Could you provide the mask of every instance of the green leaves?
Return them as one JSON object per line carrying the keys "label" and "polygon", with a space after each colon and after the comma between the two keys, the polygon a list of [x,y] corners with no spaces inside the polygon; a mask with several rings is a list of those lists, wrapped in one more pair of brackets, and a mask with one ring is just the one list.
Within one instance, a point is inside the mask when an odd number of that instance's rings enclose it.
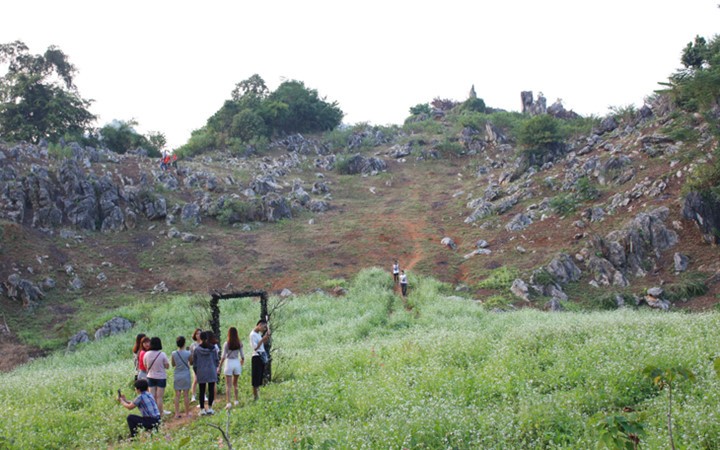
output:
{"label": "green leaves", "polygon": [[644,426],[640,422],[621,415],[612,415],[610,416],[604,416],[596,420],[594,427],[598,433],[598,448],[635,450],[640,441],[640,439],[645,433]]}

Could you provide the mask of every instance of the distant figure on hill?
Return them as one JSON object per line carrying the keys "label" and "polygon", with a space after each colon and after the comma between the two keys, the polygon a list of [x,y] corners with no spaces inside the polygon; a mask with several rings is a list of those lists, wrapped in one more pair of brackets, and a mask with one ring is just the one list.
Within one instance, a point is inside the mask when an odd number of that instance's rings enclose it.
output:
{"label": "distant figure on hill", "polygon": [[[211,415],[215,413],[212,407],[215,395],[215,387],[217,380],[217,371],[219,360],[218,353],[215,348],[214,339],[214,335],[209,331],[203,331],[200,335],[202,343],[196,347],[193,353],[193,365],[196,370],[196,374],[199,387],[199,402],[201,410],[200,415]],[[205,397],[206,391],[208,400],[207,409],[205,406]]]}
{"label": "distant figure on hill", "polygon": [[191,352],[185,347],[186,341],[185,336],[179,336],[176,340],[176,344],[178,349],[171,354],[171,365],[175,368],[174,375],[173,385],[175,392],[174,404],[175,416],[177,418],[183,417],[179,414],[179,404],[180,396],[183,395],[186,416],[191,416],[190,410],[189,391],[192,384],[190,367],[192,364],[192,359]]}
{"label": "distant figure on hill", "polygon": [[172,167],[175,169],[176,173],[178,169],[177,160],[177,154],[175,153],[173,153],[172,160]]}
{"label": "distant figure on hill", "polygon": [[261,319],[257,322],[256,326],[249,335],[249,339],[252,351],[251,365],[252,371],[251,375],[254,401],[259,399],[259,389],[262,385],[264,376],[265,367],[269,360],[269,357],[265,350],[264,343],[270,338],[271,333],[268,327],[267,321]]}
{"label": "distant figure on hill", "polygon": [[150,341],[150,350],[144,354],[144,364],[147,370],[147,379],[150,390],[161,413],[170,414],[170,411],[163,411],[163,398],[167,380],[167,374],[166,370],[171,366],[165,353],[161,351],[162,345],[160,337],[152,337]]}
{"label": "distant figure on hill", "polygon": [[231,386],[234,393],[234,406],[239,405],[238,388],[238,379],[242,372],[242,367],[244,363],[244,359],[243,346],[238,334],[238,330],[234,327],[229,327],[227,335],[227,339],[223,346],[222,355],[218,369],[220,371],[224,361],[225,363],[224,372],[226,379],[226,401],[227,399],[226,409],[232,408],[231,399]]}
{"label": "distant figure on hill", "polygon": [[408,282],[407,275],[403,269],[400,274],[399,280],[401,288],[402,295],[404,298],[407,294],[407,292]]}
{"label": "distant figure on hill", "polygon": [[392,267],[392,271],[394,282],[397,284],[399,280],[399,272],[400,272],[398,260],[396,259],[393,264]]}
{"label": "distant figure on hill", "polygon": [[133,438],[137,435],[137,429],[142,426],[145,430],[152,430],[157,428],[161,421],[160,411],[153,397],[148,391],[148,383],[146,379],[139,379],[133,384],[138,395],[132,402],[128,401],[125,396],[118,391],[118,402],[124,407],[129,410],[136,408],[140,410],[141,416],[131,414],[126,417],[130,432],[130,437]]}

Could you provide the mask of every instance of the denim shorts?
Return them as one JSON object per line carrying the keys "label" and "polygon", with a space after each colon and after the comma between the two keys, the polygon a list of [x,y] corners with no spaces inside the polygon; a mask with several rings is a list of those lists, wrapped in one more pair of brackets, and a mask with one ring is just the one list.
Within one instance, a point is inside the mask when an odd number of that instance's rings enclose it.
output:
{"label": "denim shorts", "polygon": [[147,379],[149,388],[150,387],[154,387],[165,388],[166,386],[167,381],[166,379],[148,378]]}

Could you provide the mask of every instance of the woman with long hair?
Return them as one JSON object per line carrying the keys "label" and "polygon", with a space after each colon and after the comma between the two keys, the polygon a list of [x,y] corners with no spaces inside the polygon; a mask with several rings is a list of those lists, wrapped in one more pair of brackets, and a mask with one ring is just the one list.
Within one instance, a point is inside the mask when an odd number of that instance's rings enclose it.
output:
{"label": "woman with long hair", "polygon": [[139,333],[136,337],[134,346],[132,350],[133,356],[133,360],[135,372],[135,380],[139,379],[138,378],[139,370],[139,354],[142,348],[142,340],[146,335],[143,333]]}
{"label": "woman with long hair", "polygon": [[229,327],[227,335],[227,339],[223,346],[222,355],[218,369],[218,373],[225,361],[224,373],[226,378],[226,401],[227,399],[226,409],[232,408],[231,399],[231,385],[234,392],[234,404],[236,407],[239,403],[238,388],[238,379],[242,372],[242,366],[244,363],[243,345],[239,337],[237,327]]}
{"label": "woman with long hair", "polygon": [[138,372],[137,379],[147,379],[147,369],[144,362],[144,357],[146,352],[150,350],[150,337],[144,335],[141,339],[140,349],[138,355]]}
{"label": "woman with long hair", "polygon": [[[202,343],[196,347],[192,356],[199,388],[199,403],[201,410],[201,415],[209,415],[214,414],[212,407],[215,395],[215,387],[217,380],[217,370],[219,361],[218,354],[215,347],[213,333],[209,331],[203,331],[201,334]],[[206,392],[208,399],[207,409],[205,406],[205,396]]]}
{"label": "woman with long hair", "polygon": [[[195,352],[194,351],[202,342],[200,335],[203,331],[199,328],[196,328],[191,336],[193,341],[189,348],[191,355]],[[196,401],[196,397],[195,395],[198,383],[197,378],[195,367],[193,365],[193,372],[192,370],[193,379],[191,391],[191,403]]]}

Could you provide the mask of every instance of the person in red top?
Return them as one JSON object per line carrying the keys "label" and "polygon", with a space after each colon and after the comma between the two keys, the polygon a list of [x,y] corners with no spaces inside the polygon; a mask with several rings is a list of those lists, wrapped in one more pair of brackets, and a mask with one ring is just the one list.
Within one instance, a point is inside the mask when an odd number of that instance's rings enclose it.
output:
{"label": "person in red top", "polygon": [[150,350],[150,337],[146,336],[142,338],[141,344],[141,348],[140,352],[138,356],[138,379],[147,379],[147,369],[144,363],[144,357],[146,352]]}

